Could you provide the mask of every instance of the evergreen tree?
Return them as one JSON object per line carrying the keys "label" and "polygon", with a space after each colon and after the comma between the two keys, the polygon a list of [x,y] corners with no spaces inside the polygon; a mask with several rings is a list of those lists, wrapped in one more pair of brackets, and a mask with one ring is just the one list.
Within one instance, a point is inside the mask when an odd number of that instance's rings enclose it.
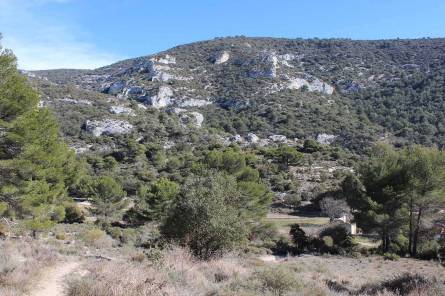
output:
{"label": "evergreen tree", "polygon": [[77,182],[78,163],[75,158],[74,152],[70,151],[61,139],[56,121],[48,110],[44,108],[38,109],[38,96],[26,82],[25,78],[18,72],[15,58],[11,52],[0,48],[0,189],[0,203],[8,206],[4,214],[10,216],[28,219],[26,223],[34,233],[50,227],[53,223],[64,219],[64,209],[62,204],[67,198],[67,188],[71,186]]}

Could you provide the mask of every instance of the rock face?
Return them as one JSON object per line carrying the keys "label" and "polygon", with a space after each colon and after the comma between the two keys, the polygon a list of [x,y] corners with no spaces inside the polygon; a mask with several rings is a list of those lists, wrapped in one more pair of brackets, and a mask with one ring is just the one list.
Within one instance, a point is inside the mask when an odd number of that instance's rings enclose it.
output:
{"label": "rock face", "polygon": [[246,138],[249,143],[254,144],[259,142],[260,140],[260,139],[256,134],[252,133],[248,133],[247,137]]}
{"label": "rock face", "polygon": [[91,106],[92,104],[92,102],[88,100],[77,100],[70,98],[66,97],[58,100],[60,102],[76,105],[86,105]]}
{"label": "rock face", "polygon": [[109,119],[104,120],[87,120],[85,123],[85,130],[90,133],[97,137],[103,135],[114,136],[118,135],[127,134],[131,132],[134,126],[126,121]]}
{"label": "rock face", "polygon": [[178,104],[179,107],[201,107],[212,104],[211,102],[207,100],[193,99],[188,99],[183,101]]}
{"label": "rock face", "polygon": [[271,135],[270,134],[269,139],[272,141],[276,143],[285,143],[287,141],[287,137],[283,135]]}
{"label": "rock face", "polygon": [[143,88],[138,86],[134,86],[127,88],[125,91],[125,95],[128,96],[140,96],[145,94],[145,92]]}
{"label": "rock face", "polygon": [[156,108],[163,108],[169,106],[172,102],[171,97],[172,99],[173,93],[173,92],[171,88],[167,86],[161,86],[158,91],[157,95],[148,98],[147,103],[153,107]]}
{"label": "rock face", "polygon": [[323,133],[322,134],[318,134],[316,138],[316,141],[321,144],[328,145],[332,143],[336,138],[338,136]]}
{"label": "rock face", "polygon": [[180,118],[181,118],[181,120],[184,124],[191,123],[196,127],[199,128],[201,128],[202,124],[204,121],[204,117],[201,113],[197,112],[195,112],[183,113],[187,111],[183,109],[179,110],[177,110],[181,108],[175,108],[173,112],[182,114]]}
{"label": "rock face", "polygon": [[155,81],[163,81],[163,82],[175,79],[175,77],[171,72],[170,74],[171,69],[169,65],[176,64],[176,58],[170,55],[166,55],[163,57],[154,57],[140,67],[139,72],[148,72],[150,80]]}
{"label": "rock face", "polygon": [[330,95],[334,92],[334,88],[328,84],[316,78],[313,78],[311,82],[303,78],[292,78],[289,83],[287,87],[289,89],[300,89],[304,87],[306,87],[308,91],[313,92],[318,92]]}
{"label": "rock face", "polygon": [[226,51],[224,51],[216,53],[212,59],[213,63],[217,65],[225,63],[230,59],[230,53]]}
{"label": "rock face", "polygon": [[133,109],[123,106],[111,106],[109,110],[111,113],[116,114],[120,114],[125,115],[134,116],[135,114],[133,110]]}
{"label": "rock face", "polygon": [[274,52],[269,52],[265,51],[260,54],[260,56],[259,60],[261,65],[260,66],[264,69],[258,70],[251,70],[248,75],[249,77],[254,78],[277,78],[278,58]]}
{"label": "rock face", "polygon": [[107,93],[112,95],[116,95],[122,92],[125,86],[125,82],[123,81],[117,81],[110,85],[107,91]]}

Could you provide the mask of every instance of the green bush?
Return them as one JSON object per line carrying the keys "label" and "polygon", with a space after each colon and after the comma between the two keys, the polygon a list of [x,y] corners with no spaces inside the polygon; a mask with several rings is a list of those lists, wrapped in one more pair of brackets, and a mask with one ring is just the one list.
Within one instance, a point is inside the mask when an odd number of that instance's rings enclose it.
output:
{"label": "green bush", "polygon": [[85,217],[81,209],[74,203],[69,203],[64,205],[65,209],[65,216],[64,223],[72,224],[73,223],[83,223],[85,218]]}
{"label": "green bush", "polygon": [[293,276],[294,272],[284,267],[279,266],[275,268],[267,268],[257,272],[256,276],[261,283],[264,290],[269,291],[276,295],[284,295],[299,288],[298,280]]}
{"label": "green bush", "polygon": [[95,229],[88,230],[82,235],[82,239],[87,246],[98,248],[102,248],[111,247],[112,243],[111,238],[107,236],[107,234],[103,231],[99,229],[95,228]]}
{"label": "green bush", "polygon": [[221,255],[224,251],[230,250],[238,246],[247,238],[248,230],[245,222],[241,214],[243,209],[237,206],[237,198],[241,195],[238,191],[235,179],[219,173],[209,172],[209,176],[203,177],[193,178],[187,181],[180,196],[176,200],[174,205],[168,216],[161,227],[161,232],[165,238],[176,241],[183,245],[187,245],[190,248],[194,255],[201,259],[209,259],[213,257]]}
{"label": "green bush", "polygon": [[[325,242],[326,250],[331,253],[342,254],[351,252],[354,246],[353,240],[351,234],[347,231],[343,225],[333,225],[335,226],[330,226],[322,231],[318,236]],[[325,237],[329,237],[326,240]]]}
{"label": "green bush", "polygon": [[400,259],[400,256],[394,253],[392,253],[386,252],[388,253],[384,253],[383,256],[385,260],[396,261]]}

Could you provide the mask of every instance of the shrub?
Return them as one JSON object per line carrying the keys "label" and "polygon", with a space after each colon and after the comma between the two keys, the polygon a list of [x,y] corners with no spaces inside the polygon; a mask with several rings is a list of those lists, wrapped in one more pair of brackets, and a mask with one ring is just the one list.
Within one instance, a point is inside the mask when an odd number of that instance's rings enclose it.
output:
{"label": "shrub", "polygon": [[334,245],[334,241],[332,237],[330,236],[326,236],[328,235],[324,236],[323,235],[322,239],[324,243],[328,248],[332,248]]}
{"label": "shrub", "polygon": [[400,276],[382,282],[377,284],[366,285],[361,288],[357,293],[359,295],[379,295],[385,291],[391,292],[397,295],[413,295],[412,292],[415,295],[440,295],[442,294],[428,293],[433,291],[437,283],[434,282],[428,279],[423,276],[416,274],[409,274],[407,273]]}
{"label": "shrub", "polygon": [[62,232],[58,232],[60,233],[56,233],[55,238],[58,240],[65,240],[66,238],[66,234]]}
{"label": "shrub", "polygon": [[400,259],[400,256],[394,253],[392,253],[386,252],[388,253],[384,253],[383,256],[385,260],[396,261]]}
{"label": "shrub", "polygon": [[161,232],[166,239],[177,241],[182,245],[186,245],[190,248],[194,255],[202,259],[209,259],[213,257],[221,255],[224,251],[230,250],[240,245],[247,237],[247,229],[242,216],[240,216],[240,208],[236,207],[236,200],[240,195],[236,188],[236,183],[234,179],[221,174],[212,175],[214,176],[196,178],[188,181],[180,197],[176,200],[175,204],[161,227]]}
{"label": "shrub", "polygon": [[[353,242],[352,237],[346,229],[341,225],[335,225],[327,228],[322,231],[319,236],[325,243],[326,248],[327,246],[327,251],[334,253],[347,253],[351,252],[354,246]],[[326,244],[324,237],[330,237],[326,240],[330,243]]]}
{"label": "shrub", "polygon": [[99,248],[111,247],[112,243],[111,238],[107,236],[107,234],[103,231],[99,229],[95,228],[87,231],[83,234],[82,239],[85,243],[87,245],[92,247]]}
{"label": "shrub", "polygon": [[260,281],[264,290],[269,291],[277,295],[284,295],[289,292],[298,288],[298,285],[295,278],[292,276],[293,272],[283,267],[278,267],[274,268],[268,268],[257,272],[256,276]]}
{"label": "shrub", "polygon": [[292,238],[297,253],[300,253],[306,251],[310,244],[310,239],[306,234],[304,230],[297,224],[293,224],[292,226],[291,224],[290,234]]}
{"label": "shrub", "polygon": [[72,203],[67,203],[69,204],[65,204],[65,218],[64,223],[72,224],[73,223],[83,223],[83,222],[85,218],[83,213],[82,212],[82,211],[76,204]]}

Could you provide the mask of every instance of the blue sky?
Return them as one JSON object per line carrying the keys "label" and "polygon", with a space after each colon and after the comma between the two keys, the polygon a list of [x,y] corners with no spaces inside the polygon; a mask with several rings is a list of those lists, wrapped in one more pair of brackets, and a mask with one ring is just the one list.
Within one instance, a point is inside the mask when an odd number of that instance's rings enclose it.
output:
{"label": "blue sky", "polygon": [[260,0],[173,0],[169,1],[135,0],[0,0],[0,31],[3,35],[3,45],[14,50],[19,60],[19,66],[24,69],[77,68],[94,68],[126,58],[150,54],[181,44],[218,37],[239,35],[254,36],[321,38],[383,39],[394,38],[445,37],[445,1],[441,0],[279,0],[272,1]]}

